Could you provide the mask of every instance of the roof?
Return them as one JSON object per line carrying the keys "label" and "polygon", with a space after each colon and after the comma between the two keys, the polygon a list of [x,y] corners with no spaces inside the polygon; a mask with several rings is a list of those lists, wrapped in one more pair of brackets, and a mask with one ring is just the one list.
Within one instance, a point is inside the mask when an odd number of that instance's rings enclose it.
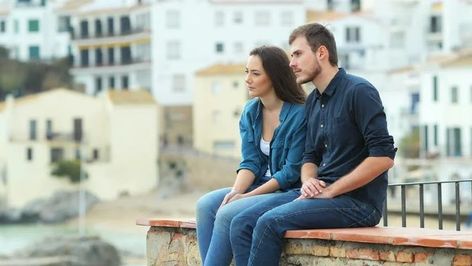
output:
{"label": "roof", "polygon": [[7,105],[3,102],[0,102],[0,112],[1,112],[5,109],[5,105]]}
{"label": "roof", "polygon": [[69,0],[57,9],[59,10],[57,11],[75,11],[81,7],[82,6],[89,3],[93,2],[93,0]]}
{"label": "roof", "polygon": [[373,17],[371,12],[367,11],[357,12],[351,13],[332,11],[307,10],[306,13],[306,20],[308,23],[313,22],[327,22],[336,21],[347,18],[351,17],[354,18],[359,18],[369,20],[374,20],[375,22],[375,18]]}
{"label": "roof", "polygon": [[114,105],[136,105],[140,104],[144,105],[149,104],[157,104],[150,92],[146,90],[137,90],[133,91],[125,90],[109,90],[106,95]]}
{"label": "roof", "polygon": [[440,55],[428,58],[427,64],[436,64],[442,67],[472,67],[472,49],[464,49],[459,51],[452,54]]}
{"label": "roof", "polygon": [[[72,94],[74,94],[82,96],[88,96],[84,94],[84,93],[64,88],[55,88],[53,89],[47,90],[36,93],[18,97],[14,99],[15,106],[16,105],[22,105],[27,104],[39,99],[39,98],[43,97],[52,93],[60,93],[64,92]],[[0,102],[0,111],[4,108],[5,108],[6,103],[4,102]]]}
{"label": "roof", "polygon": [[390,74],[398,74],[411,72],[415,70],[415,67],[412,65],[409,65],[405,66],[389,70],[387,73]]}
{"label": "roof", "polygon": [[246,67],[246,65],[244,64],[215,64],[208,67],[198,70],[196,73],[197,76],[203,76],[220,75],[241,74],[243,74]]}

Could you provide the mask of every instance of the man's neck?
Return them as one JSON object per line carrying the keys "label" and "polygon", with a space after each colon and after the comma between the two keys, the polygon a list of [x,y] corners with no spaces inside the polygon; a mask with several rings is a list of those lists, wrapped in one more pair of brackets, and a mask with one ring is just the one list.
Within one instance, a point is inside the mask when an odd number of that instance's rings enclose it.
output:
{"label": "man's neck", "polygon": [[331,81],[337,73],[339,70],[337,66],[333,66],[329,65],[328,67],[323,68],[319,75],[313,80],[313,83],[318,90],[321,95],[324,92]]}

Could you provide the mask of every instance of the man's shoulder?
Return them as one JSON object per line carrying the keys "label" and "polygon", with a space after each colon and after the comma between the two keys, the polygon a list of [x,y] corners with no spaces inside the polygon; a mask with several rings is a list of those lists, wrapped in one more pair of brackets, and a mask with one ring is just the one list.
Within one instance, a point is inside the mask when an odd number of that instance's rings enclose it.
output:
{"label": "man's shoulder", "polygon": [[366,79],[362,77],[355,75],[351,74],[347,74],[345,80],[346,78],[346,87],[347,91],[353,92],[357,92],[360,90],[373,90],[377,91],[377,90],[374,85],[373,85]]}

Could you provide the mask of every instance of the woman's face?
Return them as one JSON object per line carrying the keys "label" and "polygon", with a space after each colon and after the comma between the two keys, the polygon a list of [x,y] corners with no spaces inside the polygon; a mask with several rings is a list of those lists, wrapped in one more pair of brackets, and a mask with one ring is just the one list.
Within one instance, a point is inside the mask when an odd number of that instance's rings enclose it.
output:
{"label": "woman's face", "polygon": [[255,55],[250,55],[246,67],[246,77],[245,82],[251,97],[263,97],[274,92],[271,81],[269,77],[266,73],[262,65],[262,62],[259,56]]}

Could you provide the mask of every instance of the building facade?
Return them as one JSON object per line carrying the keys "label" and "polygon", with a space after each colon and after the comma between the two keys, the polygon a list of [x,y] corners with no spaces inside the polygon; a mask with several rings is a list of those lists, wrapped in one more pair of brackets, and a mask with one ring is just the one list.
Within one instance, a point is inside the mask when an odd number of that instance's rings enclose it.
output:
{"label": "building facade", "polygon": [[147,192],[157,185],[157,109],[155,101],[147,91],[126,92],[116,91],[102,94],[99,98],[68,90],[58,89],[16,99],[10,98],[0,104],[0,170],[3,182],[1,183],[8,206],[18,207],[36,198],[49,196],[56,190],[64,190],[77,189],[77,185],[73,184],[66,179],[50,176],[55,163],[65,160],[81,160],[82,170],[88,176],[81,186],[103,199],[114,199],[121,195]]}

